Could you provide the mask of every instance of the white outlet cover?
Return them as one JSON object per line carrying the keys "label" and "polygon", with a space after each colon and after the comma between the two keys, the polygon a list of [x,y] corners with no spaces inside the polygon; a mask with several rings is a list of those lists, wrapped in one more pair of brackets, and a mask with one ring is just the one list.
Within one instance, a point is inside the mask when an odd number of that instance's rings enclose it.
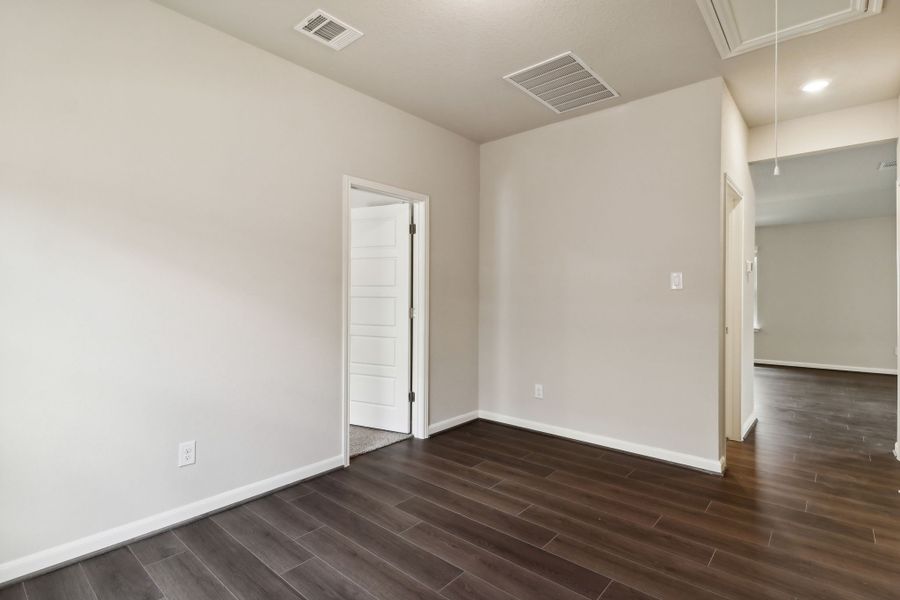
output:
{"label": "white outlet cover", "polygon": [[195,464],[196,462],[196,441],[188,441],[179,444],[178,455],[178,467],[182,467]]}
{"label": "white outlet cover", "polygon": [[670,275],[670,289],[675,290],[683,290],[683,272],[671,272]]}
{"label": "white outlet cover", "polygon": [[543,399],[543,385],[541,384],[535,384],[534,389],[534,397],[537,399]]}

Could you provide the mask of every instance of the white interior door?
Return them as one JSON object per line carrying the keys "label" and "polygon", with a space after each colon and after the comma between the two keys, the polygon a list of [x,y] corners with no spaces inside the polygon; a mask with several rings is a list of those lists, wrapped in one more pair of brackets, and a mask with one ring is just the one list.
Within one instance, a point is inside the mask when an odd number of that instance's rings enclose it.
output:
{"label": "white interior door", "polygon": [[348,392],[351,424],[400,432],[409,432],[410,344],[410,205],[405,203],[351,208],[350,245],[350,300]]}

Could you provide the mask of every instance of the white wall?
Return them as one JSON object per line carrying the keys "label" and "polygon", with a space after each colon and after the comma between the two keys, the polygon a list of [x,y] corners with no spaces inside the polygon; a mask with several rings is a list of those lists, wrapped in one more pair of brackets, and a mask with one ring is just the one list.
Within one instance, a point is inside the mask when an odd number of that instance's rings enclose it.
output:
{"label": "white wall", "polygon": [[896,369],[895,349],[897,324],[896,222],[894,216],[874,218],[761,227],[756,231],[759,250],[759,316],[761,329],[756,335],[757,360],[802,363],[890,371]]}
{"label": "white wall", "polygon": [[[753,259],[755,248],[755,225],[756,199],[748,162],[749,131],[743,118],[728,89],[724,87],[722,109],[722,174],[728,176],[741,194],[744,213],[743,252],[744,261]],[[755,416],[753,376],[754,338],[753,331],[754,300],[753,285],[746,272],[742,274],[743,288],[743,312],[741,363],[741,415],[742,433],[752,425]],[[725,448],[721,447],[723,458]]]}
{"label": "white wall", "polygon": [[[722,290],[722,79],[714,79],[482,145],[481,154],[479,397],[482,411],[486,416],[714,470],[719,470],[719,380]],[[684,272],[685,290],[669,291],[669,272]],[[544,400],[533,399],[533,384],[544,384]]]}
{"label": "white wall", "polygon": [[[0,344],[0,581],[74,556],[218,502],[334,464],[341,453],[340,402],[341,318],[341,181],[344,173],[431,194],[431,421],[435,422],[477,409],[477,290],[478,148],[473,143],[151,3],[137,0],[6,0],[0,8]],[[175,469],[178,441],[197,439],[197,466]]]}
{"label": "white wall", "polygon": [[[900,130],[896,99],[878,102],[779,122],[779,156],[788,156],[813,153],[844,147],[879,142],[897,138]],[[774,158],[774,124],[768,124],[752,128],[749,133],[748,159],[751,163]]]}

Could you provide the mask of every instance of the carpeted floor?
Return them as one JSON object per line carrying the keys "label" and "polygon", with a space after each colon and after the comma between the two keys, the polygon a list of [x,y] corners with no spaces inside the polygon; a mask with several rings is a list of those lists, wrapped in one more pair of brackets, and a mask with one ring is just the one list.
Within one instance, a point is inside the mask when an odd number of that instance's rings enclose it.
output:
{"label": "carpeted floor", "polygon": [[408,434],[350,425],[350,437],[349,444],[351,457],[366,453],[412,437]]}

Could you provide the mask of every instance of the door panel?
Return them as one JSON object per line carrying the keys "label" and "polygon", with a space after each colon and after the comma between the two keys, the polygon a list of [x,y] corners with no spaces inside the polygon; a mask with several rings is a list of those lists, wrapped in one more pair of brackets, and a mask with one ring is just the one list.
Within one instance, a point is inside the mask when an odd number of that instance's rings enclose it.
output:
{"label": "door panel", "polygon": [[401,432],[409,432],[408,391],[410,387],[409,352],[410,245],[409,240],[410,207],[406,202],[383,206],[351,208],[351,221],[349,360],[348,394],[350,403],[350,424]]}

